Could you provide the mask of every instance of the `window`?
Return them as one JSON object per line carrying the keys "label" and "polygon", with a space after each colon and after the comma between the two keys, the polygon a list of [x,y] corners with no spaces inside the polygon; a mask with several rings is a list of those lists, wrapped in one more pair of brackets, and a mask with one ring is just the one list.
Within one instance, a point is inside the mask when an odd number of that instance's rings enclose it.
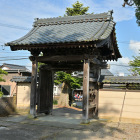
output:
{"label": "window", "polygon": [[0,89],[3,93],[4,95],[2,96],[9,96],[10,95],[11,87],[8,85],[0,85]]}

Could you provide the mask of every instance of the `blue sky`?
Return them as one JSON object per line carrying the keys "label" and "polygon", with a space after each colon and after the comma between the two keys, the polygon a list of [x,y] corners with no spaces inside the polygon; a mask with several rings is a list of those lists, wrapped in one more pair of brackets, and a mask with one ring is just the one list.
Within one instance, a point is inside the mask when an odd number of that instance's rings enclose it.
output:
{"label": "blue sky", "polygon": [[[71,7],[72,4],[76,2],[76,0],[30,0],[32,1],[26,0],[0,0],[0,46],[1,44],[0,51],[0,65],[3,63],[8,63],[15,64],[24,65],[31,69],[31,62],[27,59],[21,60],[19,59],[21,58],[26,58],[31,54],[27,51],[10,51],[10,47],[2,47],[3,44],[7,42],[15,40],[21,37],[27,33],[32,27],[34,20],[34,18],[46,18],[62,16],[65,14],[66,7]],[[114,11],[113,16],[116,23],[116,32],[118,44],[119,49],[123,57],[116,62],[107,62],[111,64],[111,66],[110,71],[114,73],[113,74],[117,75],[122,72],[126,75],[130,74],[129,70],[128,72],[129,67],[125,67],[119,66],[117,65],[125,65],[127,66],[129,61],[133,59],[132,56],[134,56],[138,55],[138,49],[140,49],[140,27],[137,26],[135,16],[135,8],[131,7],[122,8],[124,7],[122,7],[123,1],[124,0],[111,1],[113,0],[78,0],[81,2],[86,6],[90,7],[88,12],[90,13],[95,12],[93,13],[98,13],[107,12],[108,10],[112,10]],[[20,60],[16,60],[10,60],[12,59],[18,59]],[[8,61],[5,60],[8,59]]]}

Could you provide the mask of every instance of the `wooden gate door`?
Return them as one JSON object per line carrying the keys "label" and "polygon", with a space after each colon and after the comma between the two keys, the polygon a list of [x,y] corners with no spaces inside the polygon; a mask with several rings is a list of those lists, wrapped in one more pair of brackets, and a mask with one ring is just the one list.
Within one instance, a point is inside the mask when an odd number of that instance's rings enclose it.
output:
{"label": "wooden gate door", "polygon": [[39,79],[39,83],[38,98],[38,105],[37,112],[40,113],[50,114],[52,113],[53,105],[53,72],[50,70],[48,70],[40,69]]}

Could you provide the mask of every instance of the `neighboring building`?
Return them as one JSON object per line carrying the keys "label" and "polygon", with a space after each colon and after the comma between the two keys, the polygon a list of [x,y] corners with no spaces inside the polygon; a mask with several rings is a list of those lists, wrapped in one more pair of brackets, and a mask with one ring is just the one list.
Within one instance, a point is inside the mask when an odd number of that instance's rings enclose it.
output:
{"label": "neighboring building", "polygon": [[21,109],[19,110],[24,110],[28,111],[30,106],[30,100],[31,84],[31,76],[21,76],[23,77],[19,76],[15,76],[10,80],[15,83],[16,81],[17,85],[16,83],[17,91],[16,98],[17,102],[16,100],[16,106],[18,110]]}
{"label": "neighboring building", "polygon": [[14,77],[12,76],[22,76],[20,77],[25,76],[31,76],[31,72],[24,66],[17,65],[4,63],[2,66],[0,66],[1,69],[6,71],[7,73],[8,71],[8,75],[4,75],[3,78],[4,80],[5,78],[5,82],[0,82],[0,86],[1,90],[4,94],[4,96],[9,96],[7,97],[12,96],[17,92],[16,83],[17,82],[13,82],[9,81]]}
{"label": "neighboring building", "polygon": [[115,76],[107,69],[101,69],[101,76]]}
{"label": "neighboring building", "polygon": [[53,96],[56,96],[60,95],[62,86],[62,84],[56,85],[54,84],[53,92]]}
{"label": "neighboring building", "polygon": [[[115,76],[107,69],[101,69],[101,76]],[[73,72],[73,76],[80,77],[82,78],[83,76],[83,72],[80,72],[76,71],[78,72]]]}

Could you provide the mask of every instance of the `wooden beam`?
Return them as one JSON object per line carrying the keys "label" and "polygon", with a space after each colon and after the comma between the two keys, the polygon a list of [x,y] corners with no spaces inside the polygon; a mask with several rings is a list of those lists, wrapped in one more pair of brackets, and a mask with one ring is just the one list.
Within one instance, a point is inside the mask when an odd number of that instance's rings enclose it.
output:
{"label": "wooden beam", "polygon": [[55,64],[57,63],[50,65],[52,64],[45,65],[43,65],[39,68],[42,69],[42,68],[47,70],[48,68],[48,70],[61,71],[69,70],[78,71],[82,71],[83,69],[83,63],[79,64]]}
{"label": "wooden beam", "polygon": [[85,55],[61,55],[47,56],[38,56],[37,59],[38,62],[50,63],[51,61],[51,63],[54,62],[70,62],[81,63],[81,60],[89,59],[92,60],[93,63],[96,64],[101,64],[101,61],[97,59],[96,60],[94,55],[83,54]]}
{"label": "wooden beam", "polygon": [[40,62],[46,62],[46,63],[51,61],[51,62],[55,61],[53,62],[57,61],[55,62],[62,61],[80,61],[84,59],[84,56],[82,55],[64,55],[66,56],[62,55],[57,55],[53,56],[40,56],[36,59]]}
{"label": "wooden beam", "polygon": [[88,110],[89,98],[89,80],[90,66],[90,61],[88,60],[84,60],[83,69],[83,120],[86,124],[88,122],[88,118],[89,118],[88,114]]}
{"label": "wooden beam", "polygon": [[30,103],[30,114],[34,116],[32,117],[36,117],[36,101],[37,87],[37,71],[38,63],[36,59],[35,58],[32,62],[32,73],[31,84],[31,88]]}
{"label": "wooden beam", "polygon": [[82,48],[86,48],[87,46],[91,48],[94,47],[96,42],[94,41],[87,42],[83,41],[84,42],[78,42],[64,43],[57,43],[43,44],[35,44],[23,45],[19,45],[13,46],[7,43],[6,45],[8,46],[10,45],[12,51],[17,50],[30,50],[28,51],[35,49],[35,50],[38,49],[42,50],[49,49],[64,48],[78,48],[78,49]]}

